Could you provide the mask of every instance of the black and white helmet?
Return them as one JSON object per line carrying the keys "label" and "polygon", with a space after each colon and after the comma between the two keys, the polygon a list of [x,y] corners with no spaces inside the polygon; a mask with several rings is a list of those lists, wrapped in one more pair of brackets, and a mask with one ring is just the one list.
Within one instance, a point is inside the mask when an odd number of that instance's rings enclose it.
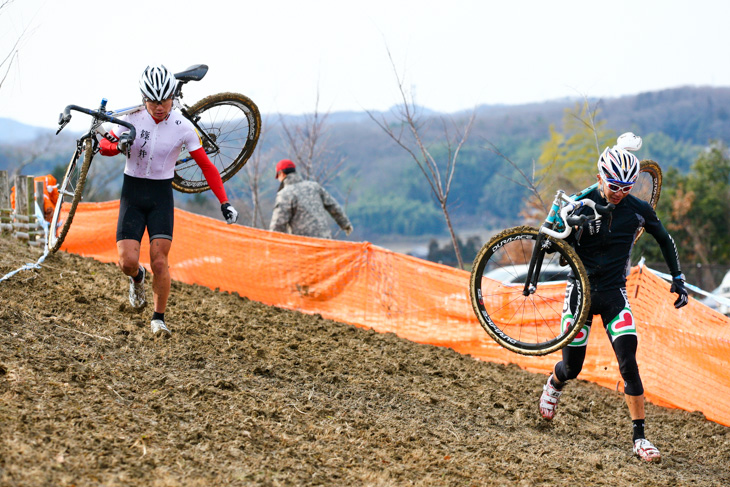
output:
{"label": "black and white helmet", "polygon": [[172,97],[177,83],[175,76],[162,65],[153,65],[147,67],[141,77],[139,83],[142,94],[146,99],[159,102]]}
{"label": "black and white helmet", "polygon": [[599,158],[597,164],[598,171],[602,178],[610,182],[627,185],[632,184],[637,180],[640,169],[640,164],[636,156],[626,150],[617,147],[611,148],[607,147],[603,152]]}

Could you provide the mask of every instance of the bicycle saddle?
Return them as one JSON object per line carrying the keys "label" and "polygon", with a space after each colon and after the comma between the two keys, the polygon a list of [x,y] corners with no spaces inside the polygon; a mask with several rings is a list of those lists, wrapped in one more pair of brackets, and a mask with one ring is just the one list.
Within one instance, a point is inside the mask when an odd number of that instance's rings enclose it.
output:
{"label": "bicycle saddle", "polygon": [[208,70],[208,66],[203,64],[197,64],[199,65],[194,65],[181,72],[174,75],[176,79],[180,82],[185,83],[189,81],[199,81],[204,77]]}

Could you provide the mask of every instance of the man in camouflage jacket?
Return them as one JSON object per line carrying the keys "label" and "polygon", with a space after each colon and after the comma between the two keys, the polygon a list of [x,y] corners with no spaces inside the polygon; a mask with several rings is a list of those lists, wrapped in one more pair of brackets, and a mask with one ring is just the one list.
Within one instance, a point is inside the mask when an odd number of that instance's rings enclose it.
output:
{"label": "man in camouflage jacket", "polygon": [[353,228],[350,221],[339,204],[321,185],[314,181],[305,181],[296,171],[295,165],[291,160],[285,159],[276,164],[276,177],[282,184],[277,195],[269,230],[319,238],[332,238],[328,213],[344,231],[348,235],[352,232]]}

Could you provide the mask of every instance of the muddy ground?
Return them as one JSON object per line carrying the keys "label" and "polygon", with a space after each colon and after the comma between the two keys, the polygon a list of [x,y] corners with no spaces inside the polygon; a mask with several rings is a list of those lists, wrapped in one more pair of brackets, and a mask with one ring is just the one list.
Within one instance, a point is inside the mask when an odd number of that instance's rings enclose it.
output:
{"label": "muddy ground", "polygon": [[[448,349],[422,345],[313,316],[270,307],[241,297],[174,282],[167,318],[174,334],[170,340],[153,339],[149,330],[150,309],[139,312],[128,306],[126,278],[113,266],[63,253],[48,258],[40,270],[23,271],[0,285],[0,486],[210,486],[245,485],[428,486],[730,486],[730,429],[705,420],[701,414],[648,406],[647,434],[665,455],[660,465],[647,465],[632,456],[628,413],[620,394],[579,380],[569,386],[553,423],[546,424],[538,417],[537,400],[546,376],[531,374],[516,367],[480,362]],[[39,252],[8,238],[0,238],[0,275],[37,260]]]}

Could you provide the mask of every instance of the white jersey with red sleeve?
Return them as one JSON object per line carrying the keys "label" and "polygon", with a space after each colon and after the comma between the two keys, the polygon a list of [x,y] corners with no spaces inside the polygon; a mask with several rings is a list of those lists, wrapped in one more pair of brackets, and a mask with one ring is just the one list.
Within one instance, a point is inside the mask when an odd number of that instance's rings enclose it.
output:
{"label": "white jersey with red sleeve", "polygon": [[[136,130],[136,137],[131,148],[130,156],[127,160],[124,173],[133,177],[158,180],[165,179],[172,179],[174,175],[175,165],[183,146],[190,152],[202,147],[202,142],[195,128],[191,122],[182,116],[180,112],[173,110],[163,122],[156,123],[152,116],[145,110],[141,110],[120,118],[132,124]],[[129,130],[125,127],[118,125],[112,131],[116,138]]]}

